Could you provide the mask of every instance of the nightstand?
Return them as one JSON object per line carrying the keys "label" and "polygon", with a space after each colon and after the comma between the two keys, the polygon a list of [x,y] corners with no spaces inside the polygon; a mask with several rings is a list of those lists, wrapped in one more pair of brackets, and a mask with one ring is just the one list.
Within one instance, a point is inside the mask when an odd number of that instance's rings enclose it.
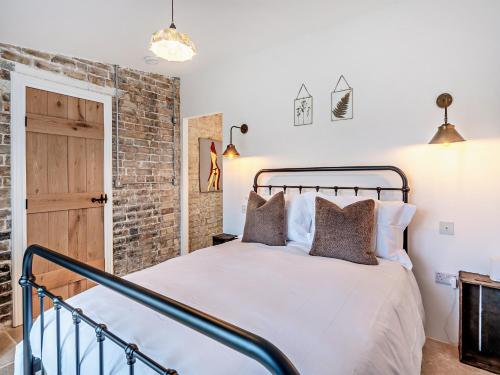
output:
{"label": "nightstand", "polygon": [[460,325],[459,342],[460,360],[467,364],[500,374],[500,282],[494,282],[488,276],[462,271],[460,271],[459,276],[460,298]]}
{"label": "nightstand", "polygon": [[223,233],[221,234],[213,235],[213,246],[219,245],[233,240],[237,238],[237,235]]}

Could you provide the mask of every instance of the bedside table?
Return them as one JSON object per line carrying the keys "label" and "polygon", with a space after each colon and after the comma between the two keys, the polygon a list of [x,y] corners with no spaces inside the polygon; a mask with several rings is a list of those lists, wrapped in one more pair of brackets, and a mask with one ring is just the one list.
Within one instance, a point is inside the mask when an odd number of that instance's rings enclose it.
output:
{"label": "bedside table", "polygon": [[460,322],[459,341],[460,361],[468,364],[477,367],[500,374],[500,282],[494,282],[487,276],[463,271],[459,271],[459,277],[460,299]]}
{"label": "bedside table", "polygon": [[233,240],[237,238],[237,235],[223,233],[221,234],[213,235],[213,246],[219,245]]}

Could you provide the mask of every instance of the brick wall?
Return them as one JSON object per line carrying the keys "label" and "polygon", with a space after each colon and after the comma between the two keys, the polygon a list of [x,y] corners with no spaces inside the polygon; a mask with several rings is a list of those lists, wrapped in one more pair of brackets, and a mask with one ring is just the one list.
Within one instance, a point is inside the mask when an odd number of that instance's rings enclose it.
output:
{"label": "brick wall", "polygon": [[199,138],[207,138],[215,140],[222,140],[222,114],[214,114],[216,115],[203,116],[190,119],[188,125],[188,130],[189,196],[189,252],[212,245],[212,234],[222,233],[223,225],[222,218],[223,214],[222,209],[222,192],[200,193],[199,180]]}
{"label": "brick wall", "polygon": [[[147,267],[179,254],[179,218],[180,214],[179,185],[172,185],[173,169],[173,149],[176,149],[176,176],[180,173],[179,133],[177,124],[175,140],[173,134],[172,114],[175,94],[176,115],[179,119],[179,80],[126,68],[120,68],[119,72],[120,168],[122,187],[114,189],[114,213],[114,268],[116,274],[121,275]],[[11,318],[12,305],[11,292],[11,250],[10,246],[11,224],[10,193],[10,72],[16,69],[14,62],[105,87],[112,87],[114,83],[113,65],[32,50],[0,43],[0,322],[7,323]],[[115,173],[116,157],[113,151],[113,173]],[[117,142],[113,131],[113,143]]]}

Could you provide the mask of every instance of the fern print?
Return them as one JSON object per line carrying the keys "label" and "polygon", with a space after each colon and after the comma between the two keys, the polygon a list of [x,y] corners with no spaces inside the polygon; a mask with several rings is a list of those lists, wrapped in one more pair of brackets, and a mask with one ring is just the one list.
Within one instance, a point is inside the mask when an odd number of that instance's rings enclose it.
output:
{"label": "fern print", "polygon": [[350,96],[351,92],[349,90],[340,100],[337,104],[335,109],[333,109],[333,115],[337,118],[344,119],[347,112],[349,106]]}

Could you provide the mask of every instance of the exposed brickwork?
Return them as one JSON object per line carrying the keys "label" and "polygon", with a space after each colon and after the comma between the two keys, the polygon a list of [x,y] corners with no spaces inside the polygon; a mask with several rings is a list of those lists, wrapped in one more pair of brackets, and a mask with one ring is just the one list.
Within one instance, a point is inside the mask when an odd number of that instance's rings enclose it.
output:
{"label": "exposed brickwork", "polygon": [[188,125],[189,191],[189,252],[212,245],[212,235],[221,233],[223,228],[222,193],[220,192],[200,193],[199,180],[199,138],[207,138],[215,140],[222,140],[222,114],[217,114],[213,115],[205,116],[190,119]]}
{"label": "exposed brickwork", "polygon": [[[173,134],[172,114],[175,94],[176,114],[179,119],[179,80],[155,74],[120,67],[119,73],[120,121],[120,159],[119,166],[123,187],[114,189],[114,214],[114,268],[116,274],[121,275],[147,267],[179,254],[179,222],[180,210],[178,185],[172,185],[173,169],[173,147],[176,151],[176,176],[180,173],[179,133],[177,124],[175,140]],[[10,242],[11,226],[10,189],[10,72],[16,69],[14,62],[110,88],[114,85],[113,65],[22,48],[0,43],[0,322],[8,322],[11,318],[12,305],[11,294],[11,253]],[[113,151],[113,175],[115,173],[116,159]],[[113,121],[113,150],[115,142]]]}

